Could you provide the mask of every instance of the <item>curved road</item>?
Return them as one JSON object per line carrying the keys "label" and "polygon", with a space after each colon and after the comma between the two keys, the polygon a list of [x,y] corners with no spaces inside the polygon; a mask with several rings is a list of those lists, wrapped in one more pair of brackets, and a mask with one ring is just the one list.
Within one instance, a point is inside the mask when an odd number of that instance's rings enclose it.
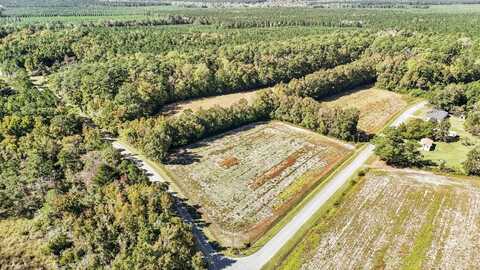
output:
{"label": "curved road", "polygon": [[[363,150],[358,153],[351,163],[340,171],[327,183],[323,189],[319,192],[294,216],[292,220],[288,223],[271,239],[259,250],[255,253],[249,256],[240,258],[227,258],[215,252],[199,228],[195,224],[193,220],[185,209],[179,203],[178,208],[179,212],[186,221],[194,225],[194,233],[197,238],[199,246],[204,253],[211,264],[211,269],[252,270],[261,269],[295,234],[328,200],[333,195],[338,191],[373,154],[374,145],[368,144]],[[397,126],[404,122],[416,112],[425,106],[427,102],[420,102],[408,109],[395,119],[391,126]],[[161,176],[150,166],[142,160],[141,165],[150,175],[152,181],[162,181]],[[122,150],[131,155],[133,154],[122,144],[115,142],[114,147]]]}

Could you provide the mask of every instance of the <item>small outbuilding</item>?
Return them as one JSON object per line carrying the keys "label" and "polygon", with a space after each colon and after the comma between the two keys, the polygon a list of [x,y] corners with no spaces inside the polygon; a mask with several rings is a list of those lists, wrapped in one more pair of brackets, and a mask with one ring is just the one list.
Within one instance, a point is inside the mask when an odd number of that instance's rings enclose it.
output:
{"label": "small outbuilding", "polygon": [[427,112],[425,118],[429,121],[433,121],[440,122],[445,119],[449,116],[449,113],[446,111],[444,110],[434,109]]}
{"label": "small outbuilding", "polygon": [[422,138],[420,142],[422,146],[422,149],[425,151],[431,151],[432,147],[433,147],[434,141],[432,139],[428,138]]}
{"label": "small outbuilding", "polygon": [[449,132],[448,136],[454,138],[458,138],[459,136],[457,132],[453,131],[449,131]]}

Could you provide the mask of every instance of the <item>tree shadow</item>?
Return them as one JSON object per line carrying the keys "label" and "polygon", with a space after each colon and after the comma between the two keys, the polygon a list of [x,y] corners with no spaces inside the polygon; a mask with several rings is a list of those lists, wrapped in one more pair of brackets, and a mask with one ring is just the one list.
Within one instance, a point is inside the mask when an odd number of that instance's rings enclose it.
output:
{"label": "tree shadow", "polygon": [[170,165],[188,165],[199,162],[202,156],[198,153],[194,153],[187,148],[181,148],[183,149],[178,149],[175,151],[169,154],[165,162],[165,164]]}
{"label": "tree shadow", "polygon": [[367,84],[355,87],[346,91],[329,96],[322,98],[322,101],[325,102],[333,101],[337,100],[342,97],[348,96],[355,93],[360,91],[369,89],[374,87],[376,85],[373,83],[369,83]]}
{"label": "tree shadow", "polygon": [[218,140],[222,139],[227,136],[237,134],[235,133],[248,131],[254,129],[258,126],[267,124],[268,122],[263,121],[259,121],[259,122],[252,123],[244,125],[241,126],[233,129],[231,129],[227,127],[224,131],[220,131],[220,133],[218,134],[205,134],[205,138],[198,142],[193,143],[187,147],[192,148],[196,148],[207,145],[212,142]]}
{"label": "tree shadow", "polygon": [[[209,269],[223,269],[233,264],[236,260],[226,257],[223,253],[227,248],[223,246],[217,241],[208,239],[204,233],[204,229],[211,225],[203,219],[202,214],[200,210],[201,206],[197,204],[189,204],[187,200],[183,198],[178,197],[172,192],[170,192],[174,195],[177,211],[179,215],[184,217],[186,222],[191,224],[193,230],[197,235],[196,240],[197,244],[202,250],[205,256],[207,264],[209,265]],[[186,218],[185,219],[185,215],[181,211],[186,211],[190,217]]]}
{"label": "tree shadow", "polygon": [[375,134],[366,132],[367,131],[362,130],[358,130],[356,136],[356,142],[362,142],[360,143],[366,142],[370,142],[375,136]]}
{"label": "tree shadow", "polygon": [[156,115],[157,114],[167,117],[170,117],[175,115],[179,113],[182,109],[179,103],[171,103],[173,104],[169,104],[156,111]]}
{"label": "tree shadow", "polygon": [[195,224],[197,227],[202,229],[209,226],[211,223],[206,222],[203,218],[202,215],[201,210],[201,206],[197,204],[189,204],[186,199],[177,197],[177,203],[187,211]]}
{"label": "tree shadow", "polygon": [[417,163],[419,164],[415,164],[420,168],[431,167],[438,166],[434,161],[430,160],[422,160]]}
{"label": "tree shadow", "polygon": [[243,132],[254,129],[258,126],[267,123],[265,122],[255,122],[257,123],[248,124],[232,130],[223,132],[223,133],[216,135],[211,135],[207,134],[205,138],[199,141],[184,147],[179,147],[171,151],[167,157],[166,161],[164,163],[168,165],[189,165],[200,161],[202,155],[198,153],[194,153],[190,150],[195,149],[207,146],[216,141],[222,139],[227,136],[235,134],[239,132]]}
{"label": "tree shadow", "polygon": [[448,136],[445,138],[445,142],[450,143],[459,142],[460,140],[460,136]]}

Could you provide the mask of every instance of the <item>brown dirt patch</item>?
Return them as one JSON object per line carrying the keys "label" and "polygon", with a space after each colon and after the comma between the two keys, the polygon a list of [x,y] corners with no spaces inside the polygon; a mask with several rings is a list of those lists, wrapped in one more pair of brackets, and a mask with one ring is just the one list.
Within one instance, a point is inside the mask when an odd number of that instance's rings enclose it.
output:
{"label": "brown dirt patch", "polygon": [[253,101],[256,95],[260,90],[256,90],[254,91],[250,91],[223,95],[204,98],[189,100],[176,103],[170,104],[164,107],[161,114],[168,116],[175,116],[180,114],[185,110],[189,109],[195,112],[201,109],[207,109],[211,108],[215,106],[219,106],[225,108],[229,107],[234,104],[239,102],[241,99],[245,99],[249,103]]}
{"label": "brown dirt patch", "polygon": [[238,159],[234,157],[229,157],[223,160],[219,163],[223,168],[227,169],[234,166],[238,165],[240,163]]}
{"label": "brown dirt patch", "polygon": [[189,199],[191,204],[203,206],[200,210],[204,215],[205,220],[211,223],[209,230],[221,244],[240,246],[247,242],[253,242],[269,229],[274,222],[294,205],[296,199],[303,197],[313,185],[319,182],[322,176],[329,173],[332,168],[352,152],[352,149],[337,141],[278,122],[272,122],[264,124],[249,125],[203,141],[178,150],[175,154],[176,162],[165,166],[173,176],[176,183]]}
{"label": "brown dirt patch", "polygon": [[407,103],[400,94],[371,87],[369,88],[361,88],[350,91],[346,93],[328,98],[322,103],[330,107],[334,107],[337,106],[343,108],[357,108],[360,112],[359,128],[369,133],[374,133],[380,129],[394,116],[407,106]]}

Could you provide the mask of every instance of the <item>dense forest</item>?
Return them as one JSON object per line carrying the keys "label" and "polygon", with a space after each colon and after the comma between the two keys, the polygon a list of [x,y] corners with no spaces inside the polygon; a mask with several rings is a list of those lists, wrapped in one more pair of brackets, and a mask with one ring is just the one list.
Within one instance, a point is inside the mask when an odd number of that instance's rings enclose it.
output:
{"label": "dense forest", "polygon": [[185,99],[223,94],[268,86],[281,82],[286,82],[322,68],[328,68],[357,59],[367,45],[369,39],[361,35],[357,38],[348,38],[344,36],[327,35],[319,40],[298,39],[287,42],[273,42],[221,47],[217,50],[208,50],[195,54],[183,54],[171,52],[164,56],[156,56],[137,54],[125,57],[118,57],[99,63],[88,63],[70,66],[55,74],[51,81],[52,89],[70,103],[78,106],[86,113],[93,116],[95,122],[101,126],[116,125],[120,122],[154,114],[161,110],[162,105]]}
{"label": "dense forest", "polygon": [[[209,25],[213,28],[250,29],[284,27],[299,27],[303,26],[327,28],[354,29],[369,29],[377,31],[388,29],[405,30],[421,32],[448,33],[466,33],[478,36],[479,5],[465,5],[452,7],[440,5],[426,8],[402,8],[396,9],[384,8],[380,9],[374,8],[296,8],[292,9],[284,8],[233,8],[229,9],[221,8],[187,8],[160,6],[142,7],[126,7],[88,6],[79,8],[61,7],[19,7],[7,8],[0,19],[3,24],[24,27],[43,25],[53,25],[70,28],[81,25],[107,25],[112,22],[135,21],[140,25],[146,24],[142,21],[162,20],[169,17],[187,17],[193,21],[192,27],[196,28],[200,25]],[[296,28],[290,31],[297,31],[300,29]]]}

